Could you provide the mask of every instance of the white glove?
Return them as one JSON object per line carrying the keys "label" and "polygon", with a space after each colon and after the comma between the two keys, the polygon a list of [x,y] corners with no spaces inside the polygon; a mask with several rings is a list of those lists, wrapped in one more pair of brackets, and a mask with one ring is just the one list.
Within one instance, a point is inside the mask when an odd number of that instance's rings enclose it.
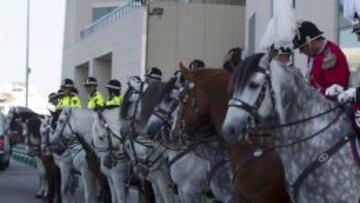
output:
{"label": "white glove", "polygon": [[354,101],[356,94],[356,88],[349,88],[348,90],[344,91],[337,96],[337,100],[341,103],[345,103],[349,102]]}
{"label": "white glove", "polygon": [[335,97],[337,96],[344,91],[344,88],[341,86],[337,84],[335,84],[326,89],[325,94],[326,96]]}

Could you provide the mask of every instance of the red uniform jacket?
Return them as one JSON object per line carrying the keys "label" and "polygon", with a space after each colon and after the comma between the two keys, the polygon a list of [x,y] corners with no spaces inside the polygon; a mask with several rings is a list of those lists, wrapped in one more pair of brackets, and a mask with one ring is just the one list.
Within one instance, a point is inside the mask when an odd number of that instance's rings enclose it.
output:
{"label": "red uniform jacket", "polygon": [[310,70],[310,76],[309,81],[311,85],[317,89],[325,96],[325,90],[332,85],[336,84],[340,85],[346,89],[348,88],[350,73],[349,67],[345,56],[339,47],[333,43],[329,41],[327,41],[325,46],[321,53],[311,58],[312,66]]}

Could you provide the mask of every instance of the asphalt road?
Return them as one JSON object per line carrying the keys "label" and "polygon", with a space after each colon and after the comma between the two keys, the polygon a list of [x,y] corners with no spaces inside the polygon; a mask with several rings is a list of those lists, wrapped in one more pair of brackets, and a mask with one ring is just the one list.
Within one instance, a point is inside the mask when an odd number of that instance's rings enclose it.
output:
{"label": "asphalt road", "polygon": [[42,201],[34,198],[37,191],[39,182],[36,170],[30,167],[21,164],[11,160],[10,167],[5,170],[0,172],[0,203],[41,203]]}

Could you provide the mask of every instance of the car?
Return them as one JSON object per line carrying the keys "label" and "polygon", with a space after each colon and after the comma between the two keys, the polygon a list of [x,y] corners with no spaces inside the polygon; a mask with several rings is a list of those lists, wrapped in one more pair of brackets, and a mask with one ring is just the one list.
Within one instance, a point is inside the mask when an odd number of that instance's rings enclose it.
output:
{"label": "car", "polygon": [[1,112],[0,114],[0,169],[1,171],[6,169],[9,166],[11,154],[11,148],[10,139],[8,135],[6,135],[4,131],[5,131],[4,126],[5,128],[5,117]]}
{"label": "car", "polygon": [[11,152],[10,142],[8,136],[4,135],[0,135],[0,170],[4,170],[8,167],[10,162]]}

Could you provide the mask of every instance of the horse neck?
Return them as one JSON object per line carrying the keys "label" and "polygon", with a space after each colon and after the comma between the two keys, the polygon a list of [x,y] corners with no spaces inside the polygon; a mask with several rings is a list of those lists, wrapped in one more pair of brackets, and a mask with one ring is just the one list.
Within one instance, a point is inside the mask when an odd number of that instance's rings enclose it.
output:
{"label": "horse neck", "polygon": [[[119,116],[120,110],[119,108],[115,108],[110,110],[106,110],[103,112],[103,116],[113,133],[114,133],[118,136],[120,135],[121,121]],[[114,139],[113,135],[112,138],[113,139]]]}
{"label": "horse neck", "polygon": [[210,116],[211,121],[216,131],[217,136],[219,137],[221,144],[224,144],[225,142],[222,135],[222,125],[226,115],[228,98],[229,98],[228,93],[227,95],[230,78],[228,74],[224,72],[222,75],[217,78],[213,78],[209,77],[202,87],[202,91],[205,93],[206,97],[205,99],[208,103],[208,109]]}
{"label": "horse neck", "polygon": [[[275,107],[277,115],[278,113],[280,123],[276,124],[298,121],[318,114],[327,111],[336,105],[327,100],[314,89],[307,84],[303,79],[299,77],[286,67],[274,66],[272,69],[272,84],[275,94],[275,98],[276,102]],[[288,180],[294,181],[301,171],[311,163],[311,158],[328,149],[332,146],[340,139],[349,133],[350,127],[350,122],[346,114],[342,114],[333,126],[327,129],[325,133],[322,133],[310,140],[296,145],[278,150],[284,164]],[[273,137],[275,145],[291,143],[312,135],[331,123],[337,116],[341,110],[337,110],[319,118],[289,127],[286,127],[273,133]]]}
{"label": "horse neck", "polygon": [[72,127],[74,131],[78,133],[85,138],[88,143],[91,143],[92,139],[92,128],[89,126],[92,126],[94,119],[94,115],[92,115],[96,113],[91,110],[80,110],[74,109],[72,113],[73,123],[72,121],[73,125]]}

